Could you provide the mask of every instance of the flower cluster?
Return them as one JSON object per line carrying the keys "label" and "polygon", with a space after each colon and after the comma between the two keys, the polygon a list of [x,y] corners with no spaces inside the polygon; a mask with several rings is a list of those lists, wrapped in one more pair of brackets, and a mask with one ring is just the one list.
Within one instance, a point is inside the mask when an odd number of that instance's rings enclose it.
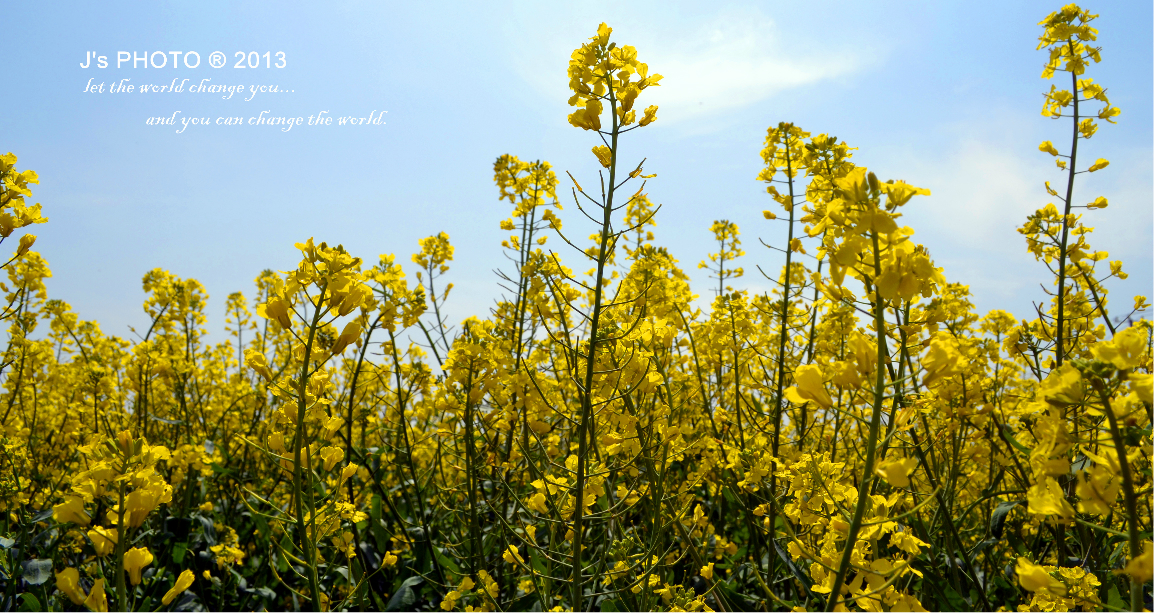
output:
{"label": "flower cluster", "polygon": [[[932,195],[903,181],[877,179],[845,141],[783,121],[767,129],[757,179],[772,200],[760,231],[766,250],[747,255],[737,223],[718,219],[700,235],[717,246],[700,265],[712,275],[712,302],[700,301],[673,252],[655,242],[660,210],[641,166],[622,159],[621,135],[656,118],[656,106],[637,113],[637,97],[661,79],[603,25],[569,62],[571,124],[590,131],[602,189],[588,193],[570,174],[573,215],[562,225],[558,175],[547,161],[502,155],[492,167],[508,269],[498,272],[501,292],[488,315],[448,321],[454,246],[445,232],[419,240],[410,259],[386,253],[371,267],[340,245],[305,240],[295,269],[258,275],[253,296],[228,295],[225,341],[209,343],[206,287],[158,268],[143,276],[147,325],[128,340],[108,335],[47,294],[48,267],[26,235],[3,268],[9,341],[0,360],[0,592],[10,609],[580,610],[1142,610],[1154,575],[1150,538],[1152,353],[1146,298],[1116,310],[1104,283],[1125,280],[1122,263],[1091,247],[1086,218],[1108,207],[1105,198],[1075,200],[1076,173],[1106,170],[1046,141],[1039,150],[1056,158],[1067,192],[1028,217],[1020,229],[1050,292],[1029,319],[975,308],[968,286],[951,281],[902,215]],[[1046,75],[1070,72],[1072,89],[1048,93],[1044,114],[1071,119],[1069,136],[1080,146],[1119,112],[1085,72],[1101,58],[1090,14],[1071,4],[1043,21]],[[1,156],[0,238],[43,218],[23,201],[38,177]],[[768,285],[741,286],[754,257]]]}

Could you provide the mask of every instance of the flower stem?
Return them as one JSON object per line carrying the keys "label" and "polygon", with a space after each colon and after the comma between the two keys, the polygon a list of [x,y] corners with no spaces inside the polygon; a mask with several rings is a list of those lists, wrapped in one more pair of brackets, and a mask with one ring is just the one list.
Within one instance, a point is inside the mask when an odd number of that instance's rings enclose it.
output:
{"label": "flower stem", "polygon": [[[861,527],[866,505],[870,498],[869,493],[872,480],[884,398],[884,369],[883,364],[886,358],[885,335],[884,302],[875,283],[873,289],[874,296],[873,307],[877,338],[877,358],[873,408],[866,448],[863,477],[858,490],[858,496],[845,547],[838,569],[833,587],[824,610],[831,611],[835,608],[850,565],[855,542]],[[876,231],[871,231],[873,249],[875,278],[880,276],[881,266],[879,248],[879,242]]]}
{"label": "flower stem", "polygon": [[309,371],[311,351],[318,325],[325,311],[321,307],[324,297],[323,291],[317,302],[309,331],[309,336],[305,347],[298,388],[298,406],[294,447],[293,495],[296,508],[298,537],[304,559],[308,566],[308,577],[312,610],[320,611],[320,592],[315,560],[316,549],[308,534],[304,512],[304,487],[301,481],[306,480],[311,491],[311,468],[302,469],[302,447],[305,443],[304,438],[305,421],[307,409],[307,387],[310,375]]}
{"label": "flower stem", "polygon": [[[1140,541],[1138,520],[1137,499],[1135,492],[1133,478],[1126,454],[1125,442],[1110,403],[1103,381],[1097,377],[1092,377],[1091,382],[1103,402],[1105,414],[1109,423],[1111,436],[1113,440],[1122,478],[1122,485],[1127,522],[1129,547],[1131,561],[1140,554]],[[1142,581],[1131,575],[1130,588],[1130,609],[1134,611],[1143,611],[1142,592]]]}

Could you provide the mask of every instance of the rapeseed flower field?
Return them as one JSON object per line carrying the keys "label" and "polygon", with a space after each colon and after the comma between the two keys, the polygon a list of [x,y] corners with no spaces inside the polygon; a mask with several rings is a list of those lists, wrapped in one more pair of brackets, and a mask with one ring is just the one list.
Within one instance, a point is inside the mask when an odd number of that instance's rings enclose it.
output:
{"label": "rapeseed flower field", "polygon": [[501,155],[493,166],[496,199],[508,202],[502,294],[489,314],[446,322],[454,248],[445,233],[425,238],[409,262],[390,254],[369,261],[337,244],[302,237],[296,269],[258,274],[252,293],[227,296],[227,340],[208,342],[205,287],[157,268],[143,278],[149,326],[133,341],[110,336],[45,291],[50,270],[28,230],[49,220],[28,200],[40,178],[10,153],[0,158],[0,237],[18,243],[0,287],[8,339],[0,362],[0,606],[7,610],[486,610],[714,611],[1139,610],[1151,608],[1151,331],[1145,298],[1112,304],[1104,282],[1127,277],[1122,264],[1091,246],[1093,216],[1110,214],[1107,200],[1079,189],[1079,174],[1110,171],[1091,141],[1099,128],[1112,129],[1121,112],[1091,75],[1102,58],[1090,12],[1070,4],[1044,18],[1038,49],[1047,55],[1042,115],[1052,120],[1054,138],[1038,146],[1066,174],[1061,184],[1043,184],[1054,201],[1022,221],[1023,246],[1036,257],[1042,290],[1034,318],[1020,321],[1005,311],[975,312],[967,286],[952,282],[901,214],[931,196],[929,190],[874,174],[853,160],[861,145],[785,122],[767,128],[758,177],[768,191],[765,234],[776,246],[757,257],[774,290],[757,295],[741,288],[742,230],[726,219],[712,224],[716,250],[700,263],[717,285],[696,290],[714,298],[704,310],[678,259],[654,240],[662,212],[645,190],[658,176],[618,152],[631,131],[661,129],[659,108],[644,99],[664,78],[604,23],[570,56],[568,123],[587,134],[601,174],[587,177],[559,174],[548,162]]}

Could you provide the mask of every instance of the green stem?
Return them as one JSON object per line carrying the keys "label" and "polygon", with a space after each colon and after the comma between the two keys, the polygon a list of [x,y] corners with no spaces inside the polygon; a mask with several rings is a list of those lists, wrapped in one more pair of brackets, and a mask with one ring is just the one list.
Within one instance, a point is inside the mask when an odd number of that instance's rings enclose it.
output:
{"label": "green stem", "polygon": [[594,289],[594,298],[590,322],[590,338],[581,397],[581,412],[576,427],[578,439],[578,462],[576,474],[573,529],[574,533],[572,554],[571,583],[571,606],[574,611],[583,610],[583,588],[581,559],[584,522],[583,513],[589,439],[592,435],[593,418],[592,403],[592,390],[598,341],[598,329],[602,312],[602,288],[610,241],[614,194],[616,185],[615,178],[619,131],[616,100],[613,94],[613,85],[609,85],[610,114],[612,119],[611,138],[611,159],[609,167],[609,188],[603,208],[597,265]]}
{"label": "green stem", "polygon": [[294,441],[293,497],[296,509],[298,538],[304,559],[308,565],[308,577],[312,610],[320,610],[320,592],[315,560],[316,550],[308,534],[304,510],[304,480],[308,480],[308,486],[311,490],[311,469],[302,471],[302,446],[304,442],[305,421],[307,409],[307,388],[310,375],[309,370],[311,351],[319,323],[325,311],[321,306],[324,299],[323,290],[316,303],[303,358],[298,386],[298,408]]}
{"label": "green stem", "polygon": [[[790,207],[786,247],[785,274],[780,322],[780,333],[775,394],[774,427],[770,454],[775,458],[779,457],[781,419],[785,401],[783,396],[786,374],[785,353],[788,336],[788,318],[790,301],[791,283],[792,246],[795,214],[794,182],[790,144],[790,132],[793,127],[791,123],[785,131],[784,145]],[[768,521],[770,546],[768,576],[772,582],[775,573],[776,559],[773,550],[776,537],[776,518],[775,507],[770,507]],[[776,470],[770,474],[770,491],[772,496],[777,496]]]}
{"label": "green stem", "polygon": [[[1090,381],[1104,403],[1104,410],[1109,423],[1111,436],[1113,440],[1122,478],[1122,485],[1127,521],[1129,548],[1131,561],[1139,555],[1141,542],[1139,534],[1137,498],[1134,488],[1133,478],[1126,454],[1125,440],[1119,427],[1102,380],[1094,376]],[[1130,609],[1134,611],[1143,611],[1142,592],[1142,580],[1131,576],[1130,585]]]}
{"label": "green stem", "polygon": [[120,611],[128,611],[127,594],[124,567],[124,550],[127,540],[127,531],[124,524],[125,508],[125,490],[126,484],[122,481],[119,488],[116,557],[117,555],[117,593]]}
{"label": "green stem", "polygon": [[[866,446],[863,477],[858,491],[858,497],[843,553],[832,590],[825,606],[825,611],[832,611],[836,605],[849,568],[856,539],[861,527],[866,505],[870,498],[868,492],[873,475],[875,456],[879,435],[885,383],[883,364],[886,356],[885,341],[884,302],[875,284],[873,289],[874,297],[874,316],[877,338],[877,359],[873,409]],[[875,275],[880,276],[881,267],[879,245],[876,231],[871,231]]]}
{"label": "green stem", "polygon": [[[474,421],[472,397],[473,377],[475,370],[470,363],[468,379],[465,388],[465,409],[464,413],[466,473],[469,505],[468,528],[470,544],[469,550],[468,565],[471,574],[476,574],[479,564],[483,557],[480,521],[478,514],[477,487],[477,470],[474,459],[475,446],[474,437]],[[464,332],[468,335],[468,327]]]}
{"label": "green stem", "polygon": [[[1071,213],[1072,194],[1074,185],[1075,171],[1078,141],[1078,120],[1079,116],[1078,101],[1077,75],[1071,70],[1071,76],[1073,83],[1073,111],[1074,129],[1068,170],[1069,174],[1062,225],[1062,232],[1059,256],[1059,275],[1056,331],[1057,331],[1056,347],[1057,351],[1056,360],[1057,366],[1062,366],[1064,358],[1064,310],[1068,233],[1069,227],[1068,220]],[[1069,43],[1071,54],[1075,53],[1072,39]]]}
{"label": "green stem", "polygon": [[[369,340],[375,328],[375,323],[370,325],[365,336],[350,383],[349,392],[348,415],[346,427],[346,457],[348,462],[352,462],[353,455],[353,426],[355,415],[355,401],[358,381],[369,345]],[[349,563],[349,570],[354,587],[354,592],[349,598],[358,598],[360,610],[364,610],[365,604],[365,592],[360,585],[360,579],[364,576],[367,569],[362,568],[363,565],[354,563],[350,558]],[[349,478],[347,484],[349,503],[355,503],[356,499],[354,490],[353,479]],[[359,532],[354,524],[353,529],[354,535],[359,543]]]}

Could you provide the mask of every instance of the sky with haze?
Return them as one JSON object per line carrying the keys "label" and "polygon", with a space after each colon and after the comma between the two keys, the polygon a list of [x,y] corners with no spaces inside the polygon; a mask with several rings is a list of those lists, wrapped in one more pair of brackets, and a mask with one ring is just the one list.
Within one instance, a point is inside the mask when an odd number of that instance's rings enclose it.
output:
{"label": "sky with haze", "polygon": [[[5,8],[8,30],[0,47],[9,62],[0,147],[41,176],[32,201],[42,203],[49,223],[32,229],[53,272],[48,292],[117,337],[147,326],[140,278],[153,267],[202,282],[211,296],[208,327],[222,340],[224,297],[237,290],[252,296],[253,280],[263,269],[287,270],[300,260],[293,244],[314,236],[376,263],[378,254],[393,253],[407,266],[419,238],[446,231],[456,247],[448,319],[484,316],[500,293],[494,269],[504,267],[499,222],[511,212],[492,182],[492,163],[501,153],[551,162],[568,194],[566,169],[585,184],[596,183],[595,135],[567,125],[567,57],[605,21],[664,80],[638,103],[660,105],[657,122],[624,137],[621,153],[628,166],[645,157],[650,199],[662,205],[655,238],[676,256],[706,304],[713,285],[696,265],[716,248],[708,228],[714,219],[733,220],[742,230],[746,276],[734,285],[758,293],[770,288],[755,266],[777,273],[784,259],[758,243],[783,244],[785,226],[762,219],[763,209],[780,210],[756,180],[766,127],[788,120],[813,133],[832,133],[856,149],[853,160],[887,179],[900,179],[933,192],[906,205],[904,218],[951,281],[968,284],[980,313],[997,307],[1027,319],[1052,278],[1016,231],[1029,213],[1051,201],[1042,183],[1063,181],[1051,157],[1036,148],[1044,139],[1069,149],[1070,122],[1041,117],[1045,52],[1036,50],[1041,19],[1062,5],[1048,2],[812,2],[584,2],[580,3],[274,2],[119,3],[113,7],[61,2],[19,3]],[[1093,3],[1103,60],[1085,75],[1104,85],[1121,116],[1080,147],[1081,160],[1110,159],[1110,168],[1076,180],[1075,203],[1108,197],[1109,209],[1087,212],[1091,245],[1125,261],[1130,280],[1110,283],[1115,311],[1128,311],[1134,295],[1152,295],[1154,241],[1152,4],[1148,1]],[[148,125],[146,119],[178,112],[177,118],[226,117],[384,114],[381,125],[276,126]],[[86,85],[197,83],[246,86],[230,99],[204,92],[85,93]],[[199,52],[200,66],[142,67],[116,66],[117,53]],[[576,256],[555,239],[549,243],[573,269],[584,271]],[[576,208],[567,205],[561,219],[583,237]],[[109,68],[81,67],[90,51],[107,56]],[[229,60],[221,69],[210,66],[210,53],[220,50]],[[250,92],[252,85],[277,86],[278,93]],[[241,51],[246,68],[234,68]],[[256,51],[259,68],[247,67]]]}

